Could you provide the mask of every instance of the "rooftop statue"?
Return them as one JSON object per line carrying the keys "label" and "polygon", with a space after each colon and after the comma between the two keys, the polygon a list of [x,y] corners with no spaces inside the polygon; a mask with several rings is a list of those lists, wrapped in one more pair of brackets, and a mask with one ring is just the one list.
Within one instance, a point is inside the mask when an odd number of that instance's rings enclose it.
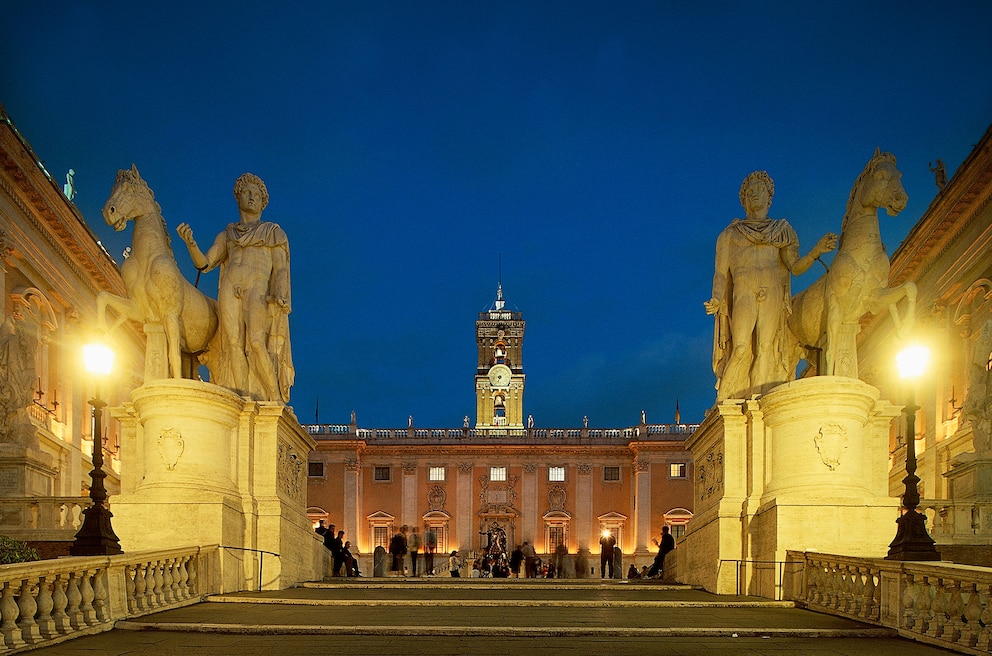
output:
{"label": "rooftop statue", "polygon": [[[838,251],[826,274],[793,299],[789,326],[798,343],[793,355],[793,370],[801,357],[816,361],[809,351],[823,350],[823,360],[816,363],[818,374],[858,378],[856,343],[860,319],[868,313],[875,314],[887,308],[900,336],[906,336],[914,324],[917,287],[910,281],[894,287],[888,287],[890,263],[879,233],[878,208],[884,208],[889,216],[895,216],[905,208],[908,197],[901,183],[902,174],[896,166],[896,156],[877,150],[854,183],[843,220]],[[897,305],[904,298],[908,300],[905,315],[900,315]]]}
{"label": "rooftop statue", "polygon": [[713,352],[713,369],[717,379],[717,403],[733,398],[750,398],[794,378],[794,367],[790,368],[789,344],[786,325],[791,299],[791,275],[803,274],[820,255],[834,249],[838,237],[832,233],[823,236],[807,255],[799,257],[799,240],[793,228],[785,219],[769,219],[767,215],[774,191],[774,183],[765,171],[756,171],[747,176],[740,187],[739,197],[745,212],[745,219],[736,219],[718,236],[712,298],[704,304],[708,314],[716,315]]}
{"label": "rooftop statue", "polygon": [[130,220],[134,222],[131,252],[120,267],[127,295],[126,299],[103,291],[97,297],[98,324],[107,330],[106,309],[111,308],[118,314],[112,330],[128,319],[145,324],[161,324],[165,333],[170,377],[192,376],[192,358],[184,369],[182,353],[197,354],[204,351],[217,329],[218,321],[215,301],[205,296],[184,277],[177,266],[161,209],[148,185],[141,177],[134,164],[131,170],[119,170],[110,195],[103,208],[105,222],[118,231],[124,230]]}
{"label": "rooftop statue", "polygon": [[288,316],[291,311],[289,253],[288,237],[277,223],[260,221],[269,198],[265,183],[257,176],[245,172],[234,184],[234,195],[238,205],[240,220],[227,226],[205,253],[198,247],[189,224],[178,225],[177,232],[186,244],[195,266],[204,273],[220,266],[218,289],[219,323],[217,346],[206,355],[212,382],[257,400],[287,402],[295,377],[291,354]]}

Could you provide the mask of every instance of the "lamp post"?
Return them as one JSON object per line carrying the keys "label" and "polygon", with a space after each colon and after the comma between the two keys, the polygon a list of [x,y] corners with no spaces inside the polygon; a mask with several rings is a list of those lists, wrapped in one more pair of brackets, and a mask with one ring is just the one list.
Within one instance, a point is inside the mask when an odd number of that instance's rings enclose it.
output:
{"label": "lamp post", "polygon": [[927,561],[940,560],[941,556],[935,547],[935,543],[926,530],[926,517],[917,510],[920,500],[918,488],[919,478],[916,474],[917,464],[915,449],[915,413],[918,408],[915,403],[913,386],[925,369],[929,356],[929,350],[924,346],[914,345],[906,348],[897,355],[900,378],[907,382],[909,389],[908,403],[905,408],[907,435],[906,477],[902,480],[905,486],[902,500],[903,512],[897,520],[897,533],[890,545],[886,559],[905,561]]}
{"label": "lamp post", "polygon": [[70,555],[77,556],[110,555],[123,553],[118,538],[114,532],[111,523],[112,514],[106,506],[107,494],[104,484],[106,474],[103,469],[102,422],[103,408],[108,404],[100,398],[99,380],[110,372],[113,362],[114,352],[104,344],[95,343],[86,345],[83,350],[86,369],[96,380],[93,399],[88,402],[92,407],[92,426],[93,446],[90,494],[92,505],[83,511],[84,520],[70,548]]}

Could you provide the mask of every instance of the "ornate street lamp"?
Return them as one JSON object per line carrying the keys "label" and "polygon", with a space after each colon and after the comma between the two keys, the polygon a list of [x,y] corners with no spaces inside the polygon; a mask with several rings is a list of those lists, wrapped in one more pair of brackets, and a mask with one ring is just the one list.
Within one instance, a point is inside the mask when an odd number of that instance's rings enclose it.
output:
{"label": "ornate street lamp", "polygon": [[920,500],[918,488],[919,478],[916,474],[917,464],[915,449],[915,413],[918,408],[915,404],[914,384],[924,371],[929,359],[929,351],[925,346],[911,345],[900,352],[897,356],[900,377],[906,382],[909,389],[908,403],[905,407],[907,435],[906,476],[903,480],[905,487],[902,499],[903,513],[897,520],[897,535],[890,544],[886,559],[905,561],[929,561],[940,560],[941,556],[935,547],[935,543],[926,530],[926,517],[917,510]]}
{"label": "ornate street lamp", "polygon": [[107,494],[104,483],[107,474],[103,471],[102,421],[103,409],[107,404],[100,397],[100,380],[109,374],[113,363],[114,353],[109,347],[101,343],[93,343],[84,346],[83,351],[86,370],[93,376],[95,382],[93,399],[88,402],[92,407],[93,469],[90,473],[91,478],[90,495],[93,504],[83,511],[84,520],[70,549],[70,555],[77,556],[110,555],[123,553],[118,538],[114,532],[111,523],[112,514],[106,506]]}

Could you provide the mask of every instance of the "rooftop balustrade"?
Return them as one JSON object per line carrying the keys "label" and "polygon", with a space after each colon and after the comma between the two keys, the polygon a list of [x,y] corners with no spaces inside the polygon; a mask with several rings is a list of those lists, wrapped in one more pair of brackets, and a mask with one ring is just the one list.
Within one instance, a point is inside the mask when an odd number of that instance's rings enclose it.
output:
{"label": "rooftop balustrade", "polygon": [[499,427],[477,428],[362,428],[348,424],[304,424],[304,428],[318,441],[342,441],[357,440],[382,444],[460,444],[504,442],[508,444],[564,444],[573,445],[610,443],[623,444],[636,440],[663,441],[683,441],[698,428],[699,424],[652,424],[623,428],[513,428]]}

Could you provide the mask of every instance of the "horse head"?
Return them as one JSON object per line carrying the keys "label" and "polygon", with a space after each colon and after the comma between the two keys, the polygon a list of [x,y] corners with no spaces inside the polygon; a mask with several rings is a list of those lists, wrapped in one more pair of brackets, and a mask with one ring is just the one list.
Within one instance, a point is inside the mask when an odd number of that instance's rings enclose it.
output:
{"label": "horse head", "polygon": [[105,222],[117,231],[124,230],[128,221],[160,210],[158,203],[154,201],[154,194],[142,177],[133,163],[132,168],[128,170],[119,170],[110,195],[103,208],[103,215]]}
{"label": "horse head", "polygon": [[877,147],[875,152],[856,182],[848,203],[847,215],[850,215],[855,203],[875,211],[880,207],[885,209],[888,216],[897,216],[906,206],[909,197],[901,183],[902,174],[896,166],[896,158],[892,153],[882,152]]}

